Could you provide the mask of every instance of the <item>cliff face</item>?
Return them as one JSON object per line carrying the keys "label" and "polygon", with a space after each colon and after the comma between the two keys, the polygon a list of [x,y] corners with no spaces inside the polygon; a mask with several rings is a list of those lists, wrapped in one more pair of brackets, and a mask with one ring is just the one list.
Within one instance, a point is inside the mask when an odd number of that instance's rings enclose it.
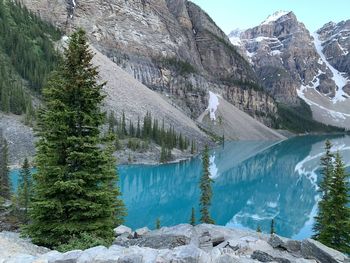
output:
{"label": "cliff face", "polygon": [[251,63],[266,92],[278,101],[291,106],[298,106],[301,98],[310,105],[313,112],[313,116],[317,121],[336,126],[349,128],[350,109],[347,102],[350,97],[350,83],[349,78],[350,58],[349,51],[350,21],[338,23],[329,23],[316,32],[311,34],[292,12],[279,11],[270,16],[258,26],[243,32],[235,30],[229,35],[231,41]]}
{"label": "cliff face", "polygon": [[256,83],[257,77],[253,69],[231,44],[227,36],[220,30],[206,13],[194,4],[185,0],[138,0],[132,1],[116,0],[85,1],[59,0],[22,0],[25,5],[43,18],[58,26],[69,33],[73,28],[82,27],[87,31],[91,42],[96,48],[117,64],[130,73],[138,80],[150,88],[166,95],[189,116],[196,118],[207,108],[208,90],[215,90],[241,110],[245,111],[268,124],[271,123],[270,118],[276,111],[274,100],[262,91],[251,89],[251,83]]}
{"label": "cliff face", "polygon": [[[350,76],[350,20],[343,21],[338,23],[331,22],[326,24],[320,29],[317,32],[322,43],[323,48],[323,52],[332,66],[339,71],[346,73]],[[350,93],[350,83],[344,88],[348,95]]]}
{"label": "cliff face", "polygon": [[327,80],[331,77],[331,72],[327,69],[325,65],[320,65],[318,62],[319,57],[313,44],[313,40],[309,32],[303,24],[299,22],[293,12],[279,12],[271,16],[257,27],[247,30],[241,34],[241,38],[248,55],[249,55],[258,75],[261,79],[266,90],[279,101],[289,104],[298,104],[297,89],[304,83],[309,84],[321,70],[324,75],[320,84],[319,90],[327,94],[329,93],[334,95],[335,91],[335,84]]}

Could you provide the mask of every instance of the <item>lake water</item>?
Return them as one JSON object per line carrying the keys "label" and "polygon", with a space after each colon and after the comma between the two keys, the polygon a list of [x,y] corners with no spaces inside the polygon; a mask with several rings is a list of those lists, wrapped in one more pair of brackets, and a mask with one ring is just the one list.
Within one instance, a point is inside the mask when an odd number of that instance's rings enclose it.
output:
{"label": "lake water", "polygon": [[[256,229],[259,224],[264,232],[269,232],[271,219],[275,219],[277,233],[283,236],[298,239],[308,238],[312,235],[313,218],[317,211],[317,202],[318,198],[317,183],[319,179],[319,161],[324,151],[324,142],[327,137],[321,136],[303,136],[280,142],[226,142],[224,146],[212,150],[210,154],[211,173],[214,180],[211,213],[217,224],[233,227]],[[160,165],[155,166],[133,165],[119,167],[120,185],[128,212],[125,224],[134,229],[145,226],[153,228],[158,217],[164,227],[182,223],[188,223],[193,206],[196,210],[197,218],[199,218],[198,202],[200,193],[198,185],[201,173],[201,160],[199,156],[189,161],[174,164]],[[335,149],[341,152],[348,167],[350,166],[350,136],[330,137]],[[13,184],[16,185],[18,171],[12,171]]]}

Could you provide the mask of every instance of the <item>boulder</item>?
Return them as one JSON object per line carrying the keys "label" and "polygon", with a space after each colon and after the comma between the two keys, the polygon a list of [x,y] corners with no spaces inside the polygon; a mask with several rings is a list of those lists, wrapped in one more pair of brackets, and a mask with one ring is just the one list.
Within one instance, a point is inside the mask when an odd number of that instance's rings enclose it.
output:
{"label": "boulder", "polygon": [[121,240],[117,239],[114,243],[122,246],[133,246],[146,247],[156,249],[172,249],[180,246],[187,245],[190,243],[191,239],[187,237],[182,235],[160,234],[161,235],[156,235],[150,236],[148,235],[138,239],[134,239],[124,240],[120,243]]}
{"label": "boulder", "polygon": [[207,263],[210,256],[202,250],[192,244],[189,245],[177,247],[161,256],[164,260],[159,262],[171,262],[198,263]]}
{"label": "boulder", "polygon": [[115,236],[117,237],[121,235],[126,234],[131,235],[132,231],[131,228],[127,227],[123,225],[122,225],[118,226],[118,227],[114,229]]}
{"label": "boulder", "polygon": [[145,227],[135,230],[134,235],[135,238],[139,238],[145,235],[150,232],[150,231],[148,227]]}
{"label": "boulder", "polygon": [[80,250],[72,250],[74,251],[70,251],[63,254],[61,253],[56,254],[56,258],[54,257],[51,258],[53,259],[48,262],[50,263],[76,263],[78,259],[82,254],[83,252]]}
{"label": "boulder", "polygon": [[269,244],[274,248],[278,248],[286,250],[289,252],[300,252],[301,248],[301,242],[299,241],[289,239],[280,237],[280,236],[274,234],[272,235],[271,235],[268,241]]}
{"label": "boulder", "polygon": [[310,239],[305,239],[301,244],[301,253],[304,258],[309,259],[314,259],[318,261],[316,262],[323,263],[350,263],[349,257],[348,257],[342,253],[335,250],[324,245],[317,241]]}
{"label": "boulder", "polygon": [[34,261],[35,257],[30,255],[19,255],[17,256],[12,258],[4,261],[1,261],[1,258],[0,261],[0,262],[9,263],[32,263]]}
{"label": "boulder", "polygon": [[251,258],[257,260],[261,262],[270,262],[274,261],[274,257],[273,257],[267,253],[262,251],[254,251],[252,255],[251,254]]}
{"label": "boulder", "polygon": [[98,255],[106,253],[108,250],[106,247],[102,246],[98,246],[86,250],[81,254],[77,261],[77,263],[88,263],[93,262],[94,258]]}
{"label": "boulder", "polygon": [[251,258],[257,260],[261,262],[270,262],[287,263],[292,263],[289,259],[280,257],[275,257],[268,253],[258,250],[256,252],[255,250],[251,256]]}

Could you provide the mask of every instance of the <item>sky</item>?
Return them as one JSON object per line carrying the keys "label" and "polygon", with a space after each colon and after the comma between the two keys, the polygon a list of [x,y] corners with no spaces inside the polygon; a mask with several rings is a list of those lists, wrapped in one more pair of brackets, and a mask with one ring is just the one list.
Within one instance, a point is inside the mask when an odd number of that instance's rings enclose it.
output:
{"label": "sky", "polygon": [[296,15],[299,21],[304,23],[309,30],[313,32],[320,28],[326,23],[330,21],[337,22],[344,20],[350,19],[350,0],[191,0],[207,12],[224,32],[228,34],[234,29],[247,29],[258,25],[266,19],[270,15],[279,10],[288,11],[293,11]]}

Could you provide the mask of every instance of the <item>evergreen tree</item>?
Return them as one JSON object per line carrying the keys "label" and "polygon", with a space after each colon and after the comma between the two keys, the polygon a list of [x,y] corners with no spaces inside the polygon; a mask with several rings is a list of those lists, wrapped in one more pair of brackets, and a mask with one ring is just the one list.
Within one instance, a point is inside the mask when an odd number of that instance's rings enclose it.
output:
{"label": "evergreen tree", "polygon": [[197,225],[196,224],[195,211],[194,207],[192,207],[191,215],[190,220],[190,224],[193,226]]}
{"label": "evergreen tree", "polygon": [[260,225],[258,225],[257,228],[256,232],[261,233],[262,231]]}
{"label": "evergreen tree", "polygon": [[191,145],[191,154],[194,154],[196,151],[196,145],[194,140],[192,140]]}
{"label": "evergreen tree", "polygon": [[115,117],[114,112],[112,111],[109,116],[108,119],[108,126],[109,132],[112,132],[112,134],[115,130],[115,126],[117,125],[117,121]]}
{"label": "evergreen tree", "polygon": [[327,222],[321,220],[322,224],[321,230],[317,239],[322,243],[339,251],[349,254],[350,252],[350,209],[347,205],[350,203],[349,192],[350,190],[348,182],[349,175],[346,174],[344,164],[339,153],[337,153],[335,157],[334,171],[329,183],[327,205]]}
{"label": "evergreen tree", "polygon": [[136,136],[137,138],[141,138],[141,128],[140,123],[140,119],[138,116],[137,128],[136,132]]}
{"label": "evergreen tree", "polygon": [[156,223],[156,229],[160,229],[161,227],[161,223],[159,218],[157,218]]}
{"label": "evergreen tree", "polygon": [[167,150],[164,143],[163,143],[161,147],[160,159],[160,163],[164,163],[167,162]]}
{"label": "evergreen tree", "polygon": [[0,133],[0,196],[4,198],[5,199],[10,199],[11,195],[11,187],[9,177],[8,156],[8,145],[7,141],[3,136],[1,132]]}
{"label": "evergreen tree", "polygon": [[122,133],[123,135],[127,135],[128,133],[127,134],[126,124],[126,120],[125,113],[123,110],[122,117],[121,125]]}
{"label": "evergreen tree", "polygon": [[91,62],[93,55],[88,46],[85,31],[79,30],[71,36],[68,47],[64,53],[65,57],[59,69],[50,78],[44,90],[45,109],[41,109],[38,118],[38,134],[40,139],[37,145],[36,166],[38,171],[33,177],[35,186],[30,212],[30,218],[31,224],[26,228],[26,232],[36,244],[43,245],[51,248],[66,244],[85,235],[92,236],[111,244],[114,236],[113,228],[122,222],[125,209],[120,197],[120,192],[117,186],[117,177],[115,169],[115,161],[112,155],[113,147],[112,143],[108,143],[106,147],[100,147],[112,138],[102,138],[100,128],[105,122],[105,114],[100,112],[100,106],[103,100],[102,89],[105,84],[98,84],[98,72]]}
{"label": "evergreen tree", "polygon": [[[321,173],[323,177],[319,187],[321,198],[320,202],[318,204],[318,213],[315,219],[315,223],[313,229],[315,234],[312,238],[319,239],[320,235],[323,231],[323,227],[331,223],[329,218],[330,212],[329,210],[332,209],[329,205],[329,197],[330,183],[332,179],[334,171],[334,167],[333,163],[334,155],[331,151],[332,145],[328,139],[325,143],[325,147],[326,153],[321,159],[321,163],[322,169]],[[325,243],[327,238],[323,235],[322,239]]]}
{"label": "evergreen tree", "polygon": [[200,180],[200,188],[201,192],[200,199],[200,207],[201,216],[200,221],[203,223],[211,224],[215,224],[214,220],[212,219],[210,215],[209,210],[211,204],[212,194],[212,189],[211,185],[213,181],[210,177],[209,166],[209,149],[207,145],[206,144],[203,154],[202,161],[203,169],[203,173]]}
{"label": "evergreen tree", "polygon": [[275,234],[275,220],[273,219],[271,221],[270,232],[271,236],[273,234]]}
{"label": "evergreen tree", "polygon": [[24,223],[28,223],[28,210],[32,193],[32,181],[30,167],[27,157],[25,159],[21,169],[18,183],[17,192],[17,205],[19,208],[20,212],[20,216],[23,220]]}

